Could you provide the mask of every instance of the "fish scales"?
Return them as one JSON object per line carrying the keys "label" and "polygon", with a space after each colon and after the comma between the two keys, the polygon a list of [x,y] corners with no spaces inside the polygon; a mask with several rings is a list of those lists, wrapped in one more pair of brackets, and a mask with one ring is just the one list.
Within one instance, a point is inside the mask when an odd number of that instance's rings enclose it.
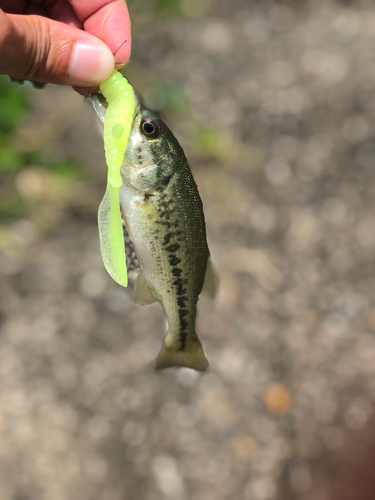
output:
{"label": "fish scales", "polygon": [[[148,121],[143,120],[151,113],[139,110],[134,121],[121,172],[124,181],[120,191],[120,202],[126,226],[130,237],[134,244],[140,265],[142,276],[153,297],[162,303],[169,323],[169,328],[164,346],[157,360],[157,367],[177,365],[188,366],[203,370],[207,365],[195,328],[196,311],[198,298],[203,286],[209,253],[207,243],[202,203],[194,180],[182,149],[167,126],[154,117]],[[156,138],[151,138],[142,133],[142,123],[153,123],[160,131]]]}
{"label": "fish scales", "polygon": [[169,284],[166,293],[170,294],[161,300],[166,310],[171,309],[167,315],[171,320],[177,308],[178,318],[173,321],[174,330],[179,332],[180,350],[184,349],[189,338],[195,335],[195,327],[196,305],[203,284],[208,255],[202,207],[198,193],[190,172],[181,165],[181,170],[176,172],[169,185],[163,192],[150,199],[161,218],[159,225],[160,243],[157,253],[164,254],[168,262],[167,270],[163,275],[165,282]]}

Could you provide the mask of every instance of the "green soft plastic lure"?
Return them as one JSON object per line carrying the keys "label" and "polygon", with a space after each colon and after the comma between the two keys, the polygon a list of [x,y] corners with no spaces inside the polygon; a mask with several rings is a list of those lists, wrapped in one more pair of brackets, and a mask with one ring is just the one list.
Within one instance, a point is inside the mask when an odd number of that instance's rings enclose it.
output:
{"label": "green soft plastic lure", "polygon": [[119,201],[119,192],[122,182],[120,171],[131,129],[135,105],[135,98],[133,88],[116,69],[109,78],[100,85],[100,89],[106,99],[108,106],[104,121],[104,147],[108,172],[106,192],[98,210],[98,221],[101,251],[104,264],[111,277],[118,283],[124,287],[128,284],[124,241]]}

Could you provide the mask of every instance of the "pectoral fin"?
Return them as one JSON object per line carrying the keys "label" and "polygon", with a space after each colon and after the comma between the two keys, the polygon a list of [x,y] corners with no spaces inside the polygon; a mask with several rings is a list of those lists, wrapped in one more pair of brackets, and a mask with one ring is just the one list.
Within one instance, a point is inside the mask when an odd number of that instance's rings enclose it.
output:
{"label": "pectoral fin", "polygon": [[218,283],[218,278],[211,259],[209,255],[206,270],[204,283],[202,288],[202,292],[212,298],[214,298],[216,294]]}
{"label": "pectoral fin", "polygon": [[157,300],[152,293],[143,275],[142,271],[139,272],[135,285],[134,291],[132,296],[134,302],[140,305],[149,305],[153,303]]}

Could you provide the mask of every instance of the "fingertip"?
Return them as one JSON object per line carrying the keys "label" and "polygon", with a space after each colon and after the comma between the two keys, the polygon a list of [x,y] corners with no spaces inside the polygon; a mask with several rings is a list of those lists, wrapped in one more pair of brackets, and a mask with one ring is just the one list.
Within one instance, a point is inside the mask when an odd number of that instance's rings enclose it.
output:
{"label": "fingertip", "polygon": [[89,87],[97,85],[109,77],[114,68],[114,58],[110,49],[103,43],[99,42],[93,42],[84,40],[80,40],[75,43],[70,61],[69,74],[72,80],[77,85],[83,87]]}
{"label": "fingertip", "polygon": [[86,31],[94,35],[108,45],[112,52],[116,64],[125,65],[130,56],[131,50],[131,24],[128,9],[125,1],[120,1],[97,11],[85,20],[84,27]]}

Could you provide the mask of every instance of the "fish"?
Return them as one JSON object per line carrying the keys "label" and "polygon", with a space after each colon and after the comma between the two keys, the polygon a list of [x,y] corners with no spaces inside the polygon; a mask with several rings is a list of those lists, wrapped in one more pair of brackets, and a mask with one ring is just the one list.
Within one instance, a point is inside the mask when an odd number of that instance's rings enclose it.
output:
{"label": "fish", "polygon": [[[133,294],[134,303],[148,305],[158,301],[162,304],[168,321],[168,330],[162,347],[156,359],[156,368],[160,369],[175,366],[187,367],[202,371],[207,370],[208,362],[195,329],[198,298],[203,289],[211,296],[215,295],[217,282],[207,243],[205,222],[202,202],[182,147],[168,127],[157,114],[143,107],[137,99],[130,134],[121,168],[122,184],[119,191],[119,200],[124,224],[135,249],[139,264],[139,271]],[[100,95],[93,106],[103,122],[105,103]]]}

